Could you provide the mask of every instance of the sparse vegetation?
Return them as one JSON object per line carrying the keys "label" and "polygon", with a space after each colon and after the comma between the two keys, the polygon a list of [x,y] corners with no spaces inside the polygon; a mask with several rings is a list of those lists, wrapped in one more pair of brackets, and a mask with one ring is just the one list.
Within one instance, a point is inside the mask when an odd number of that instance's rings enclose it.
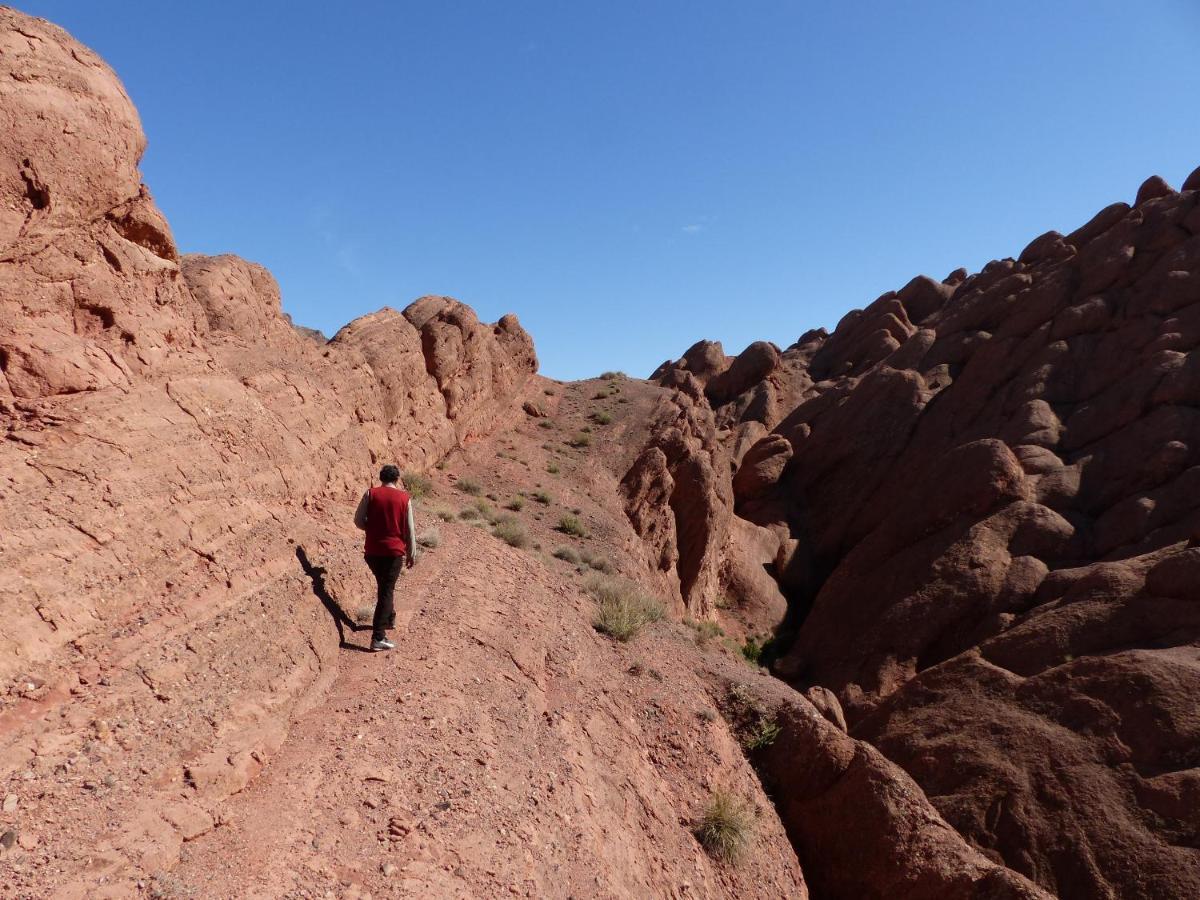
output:
{"label": "sparse vegetation", "polygon": [[515,548],[526,548],[530,542],[530,538],[524,527],[520,522],[512,520],[498,522],[495,526],[492,533],[496,537]]}
{"label": "sparse vegetation", "polygon": [[590,551],[586,549],[580,549],[577,555],[579,562],[596,571],[603,573],[610,573],[613,567],[608,559],[598,554],[594,554]]}
{"label": "sparse vegetation", "polygon": [[762,749],[773,744],[782,731],[782,727],[772,718],[761,718],[742,736],[742,744],[750,751]]}
{"label": "sparse vegetation", "polygon": [[759,640],[752,636],[746,638],[744,643],[740,649],[741,654],[746,661],[756,666],[760,665],[764,646]]}
{"label": "sparse vegetation", "polygon": [[429,549],[436,549],[440,544],[440,531],[436,528],[428,528],[418,533],[417,538],[417,544],[422,547]]}
{"label": "sparse vegetation", "polygon": [[444,507],[439,507],[432,512],[439,519],[444,522],[450,522],[455,520],[456,516],[453,511]]}
{"label": "sparse vegetation", "polygon": [[708,620],[702,620],[698,621],[689,619],[684,622],[695,631],[697,644],[703,646],[709,641],[715,638],[723,636],[724,632],[718,623]]}
{"label": "sparse vegetation", "polygon": [[487,500],[480,498],[475,501],[474,505],[480,516],[490,524],[495,524],[500,518]]}
{"label": "sparse vegetation", "polygon": [[553,423],[548,419],[543,419],[538,420],[538,427],[545,429],[550,429],[554,427]]}
{"label": "sparse vegetation", "polygon": [[559,547],[554,550],[552,554],[554,558],[565,561],[573,565],[579,565],[581,561],[580,555],[575,549],[568,547]]}
{"label": "sparse vegetation", "polygon": [[516,496],[509,501],[506,505],[506,508],[515,512],[520,512],[524,507],[525,502],[524,498],[520,496]]}
{"label": "sparse vegetation", "polygon": [[589,434],[581,432],[567,441],[568,445],[574,448],[579,449],[588,448],[591,444],[591,439]]}
{"label": "sparse vegetation", "polygon": [[718,788],[713,791],[696,832],[697,839],[712,857],[722,862],[733,864],[739,860],[748,847],[754,828],[755,814],[751,806],[726,788]]}
{"label": "sparse vegetation", "polygon": [[582,522],[577,515],[572,514],[562,515],[557,526],[557,530],[568,535],[582,538],[587,536],[587,531]]}
{"label": "sparse vegetation", "polygon": [[741,743],[749,751],[760,750],[774,743],[781,733],[782,728],[777,721],[774,714],[765,709],[763,705],[747,686],[739,684],[729,686],[725,707],[731,724]]}
{"label": "sparse vegetation", "polygon": [[413,498],[418,499],[422,498],[428,495],[433,488],[432,480],[422,474],[407,472],[402,475],[402,482],[405,489]]}
{"label": "sparse vegetation", "polygon": [[548,505],[553,502],[550,494],[543,490],[538,490],[531,494],[532,499],[541,504]]}
{"label": "sparse vegetation", "polygon": [[592,396],[592,400],[603,400],[608,399],[610,395],[607,390],[601,390]]}
{"label": "sparse vegetation", "polygon": [[560,468],[557,463],[553,462],[547,463],[546,469],[547,473],[556,475],[560,473]]}
{"label": "sparse vegetation", "polygon": [[613,420],[612,414],[604,410],[593,413],[591,417],[593,421],[600,425],[609,425]]}
{"label": "sparse vegetation", "polygon": [[455,486],[459,490],[465,493],[474,496],[479,496],[482,492],[482,486],[475,480],[468,478],[464,478],[458,480]]}
{"label": "sparse vegetation", "polygon": [[464,521],[475,521],[480,519],[481,517],[479,510],[473,507],[466,507],[459,512],[458,517]]}
{"label": "sparse vegetation", "polygon": [[595,574],[589,577],[584,583],[585,589],[595,597],[598,606],[593,626],[599,631],[623,642],[631,641],[647,625],[660,620],[663,615],[663,607],[656,599],[642,594],[637,587],[624,580]]}

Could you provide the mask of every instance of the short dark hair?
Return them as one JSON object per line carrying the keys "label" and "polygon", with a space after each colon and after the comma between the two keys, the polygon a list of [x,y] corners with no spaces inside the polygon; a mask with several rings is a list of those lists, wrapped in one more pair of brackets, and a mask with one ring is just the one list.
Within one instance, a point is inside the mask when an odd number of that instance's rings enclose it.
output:
{"label": "short dark hair", "polygon": [[386,484],[391,484],[397,482],[400,478],[400,470],[394,465],[389,464],[382,467],[379,474],[380,481]]}

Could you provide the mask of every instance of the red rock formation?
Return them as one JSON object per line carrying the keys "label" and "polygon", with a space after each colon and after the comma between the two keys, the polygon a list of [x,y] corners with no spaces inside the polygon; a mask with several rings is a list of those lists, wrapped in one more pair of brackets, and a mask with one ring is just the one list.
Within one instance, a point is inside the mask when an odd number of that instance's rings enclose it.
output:
{"label": "red rock formation", "polygon": [[[694,714],[707,698],[697,676],[698,652],[680,625],[648,645],[668,672],[639,685],[639,717],[608,695],[611,683],[640,663],[586,629],[590,608],[572,582],[532,556],[501,572],[508,550],[457,526],[470,580],[438,587],[492,643],[460,630],[442,640],[438,656],[448,668],[472,654],[479,673],[458,683],[483,703],[503,680],[523,713],[499,730],[467,714],[459,722],[564,764],[544,792],[546,845],[556,853],[582,835],[620,869],[610,882],[672,891],[686,865],[707,892],[804,895],[806,877],[823,897],[1042,897],[1018,872],[1063,897],[1199,895],[1197,576],[1200,572],[1195,348],[1200,342],[1200,172],[1178,194],[1157,178],[1071,235],[1044,234],[1019,256],[937,282],[924,277],[783,350],[760,342],[733,358],[705,341],[630,392],[649,414],[620,424],[625,442],[597,465],[566,487],[610,536],[616,562],[696,617],[729,616],[749,630],[788,622],[796,638],[777,668],[806,694],[760,675],[754,693],[775,712],[780,736],[753,759],[773,790],[779,814],[763,808],[763,883],[705,861],[678,812],[704,801],[697,775],[733,774],[740,791],[768,803],[727,727]],[[105,65],[53,25],[0,9],[0,556],[0,782],[34,784],[47,860],[70,868],[54,887],[63,896],[126,896],[144,876],[172,868],[185,844],[214,831],[226,801],[266,769],[338,670],[337,644],[317,598],[369,596],[354,543],[335,527],[383,460],[418,469],[483,446],[482,469],[501,458],[484,440],[498,428],[562,405],[525,396],[537,357],[514,316],[486,326],[459,302],[435,296],[355,320],[327,343],[292,327],[267,270],[234,257],[180,257],[136,170],[145,140],[130,101]],[[460,891],[447,869],[427,865],[426,883]],[[456,758],[461,741],[429,733],[441,754]],[[529,787],[546,769],[533,757],[518,771]],[[309,716],[312,746],[341,759]],[[95,831],[79,845],[82,795]],[[520,638],[549,621],[573,633]],[[739,661],[722,658],[715,679],[726,685]],[[633,821],[638,829],[614,849],[608,837]],[[606,521],[600,487],[622,507]],[[509,622],[514,594],[532,606]],[[806,872],[786,853],[786,827]],[[574,855],[572,877],[593,883]]]}
{"label": "red rock formation", "polygon": [[[327,497],[353,496],[369,483],[382,460],[421,469],[520,407],[522,386],[537,366],[531,343],[513,316],[489,327],[452,299],[426,297],[403,314],[385,311],[351,324],[329,345],[299,334],[280,310],[278,286],[264,268],[233,257],[178,257],[169,229],[141,184],[137,166],[144,144],[138,118],[113,73],[91,53],[47,22],[4,9],[0,17],[0,310],[0,556],[0,733],[5,777],[36,757],[54,758],[47,740],[21,728],[49,712],[103,676],[123,702],[111,714],[135,718],[142,702],[163,703],[185,691],[203,699],[173,726],[189,739],[142,735],[149,765],[184,766],[199,793],[214,798],[240,789],[280,741],[293,706],[317,683],[333,652],[321,620],[298,608],[296,545],[320,539],[315,519]],[[172,827],[148,811],[153,831],[116,851],[145,864],[171,845]],[[92,726],[72,720],[57,737],[67,743]],[[165,783],[138,801],[161,805]]]}
{"label": "red rock formation", "polygon": [[[734,367],[711,364],[705,392],[740,464],[731,480],[737,513],[778,535],[777,578],[792,600],[798,634],[776,669],[790,680],[835,691],[856,736],[866,738],[907,768],[951,824],[976,845],[1064,897],[1119,896],[1191,897],[1200,893],[1200,821],[1188,805],[1199,771],[1200,724],[1190,699],[1200,690],[1200,619],[1192,606],[1195,542],[1200,539],[1200,422],[1195,411],[1200,329],[1200,185],[1193,174],[1180,194],[1155,177],[1141,186],[1134,207],[1115,203],[1069,236],[1048,232],[1012,258],[938,282],[923,277],[845,317],[831,336],[809,335],[769,365],[770,354],[754,347],[743,369],[761,378],[714,390]],[[687,358],[656,373],[663,384],[674,384],[694,363]],[[791,383],[786,410],[761,398],[780,395],[780,381]],[[732,532],[715,531],[709,544],[723,548]]]}

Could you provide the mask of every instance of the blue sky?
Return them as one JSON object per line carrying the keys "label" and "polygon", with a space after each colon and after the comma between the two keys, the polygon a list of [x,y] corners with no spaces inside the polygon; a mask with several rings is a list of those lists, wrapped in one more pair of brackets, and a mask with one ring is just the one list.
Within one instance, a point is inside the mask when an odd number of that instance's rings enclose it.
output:
{"label": "blue sky", "polygon": [[332,333],[357,315],[433,292],[459,297],[490,322],[512,310],[534,336],[545,375],[578,379],[612,368],[643,376],[702,337],[721,340],[731,353],[760,338],[786,346],[811,326],[832,327],[844,313],[921,273],[937,276],[1016,253],[1047,229],[1071,230],[1112,200],[1130,200],[1146,175],[1161,174],[1176,186],[1200,161],[1200,4],[1191,0],[987,2],[538,2],[485,0],[432,2],[47,2],[17,4],[64,27],[108,59],[138,105],[150,143],[142,171],[184,252],[234,252],[267,265],[282,284],[284,307],[299,322]]}

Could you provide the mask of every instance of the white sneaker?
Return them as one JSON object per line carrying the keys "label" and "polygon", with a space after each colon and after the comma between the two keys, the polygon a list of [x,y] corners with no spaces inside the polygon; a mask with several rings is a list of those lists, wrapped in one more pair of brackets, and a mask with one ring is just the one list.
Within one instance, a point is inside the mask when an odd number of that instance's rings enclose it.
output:
{"label": "white sneaker", "polygon": [[372,641],[371,646],[371,651],[385,651],[395,649],[395,644],[386,638],[382,639],[377,639]]}

